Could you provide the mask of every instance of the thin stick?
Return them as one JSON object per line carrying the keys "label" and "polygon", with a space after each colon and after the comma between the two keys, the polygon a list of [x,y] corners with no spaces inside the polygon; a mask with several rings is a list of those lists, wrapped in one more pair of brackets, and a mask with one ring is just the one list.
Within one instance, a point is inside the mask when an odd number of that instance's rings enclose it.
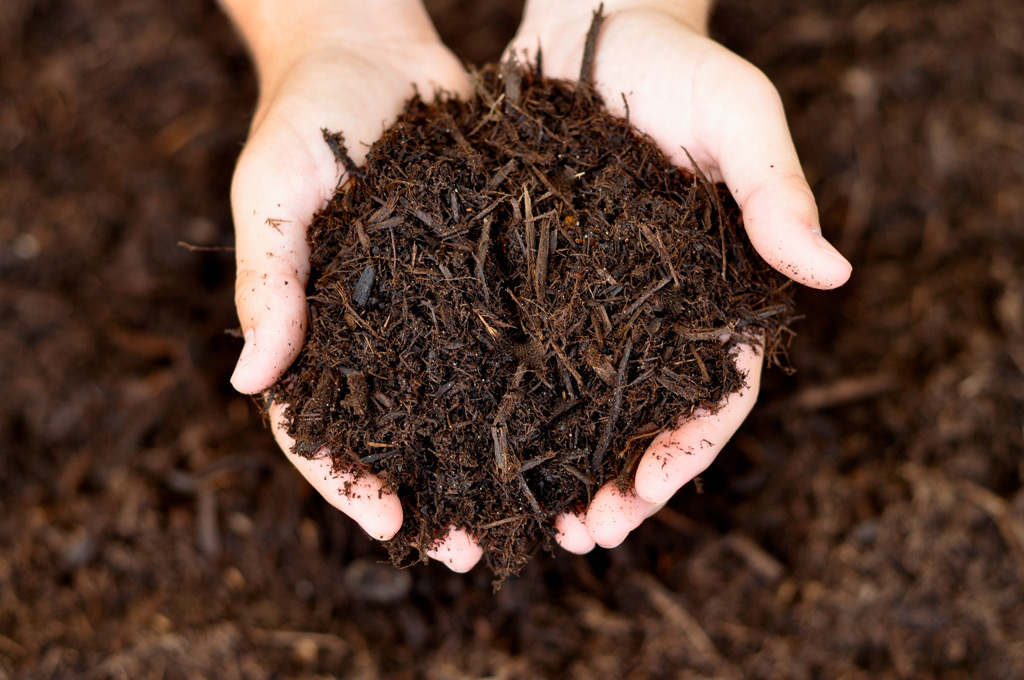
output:
{"label": "thin stick", "polygon": [[362,179],[364,177],[363,173],[359,170],[357,165],[347,152],[343,134],[339,132],[333,133],[322,127],[321,132],[324,140],[328,145],[332,152],[337,162],[340,162],[350,176]]}
{"label": "thin stick", "polygon": [[504,80],[504,91],[506,96],[506,100],[517,107],[521,101],[522,89],[521,85],[522,79],[522,70],[514,51],[509,54],[507,59],[502,62],[501,67],[501,74]]}
{"label": "thin stick", "polygon": [[586,37],[579,79],[580,85],[587,88],[593,88],[594,64],[598,37],[605,18],[603,11],[603,3],[601,3],[595,11],[589,28]]}
{"label": "thin stick", "polygon": [[742,677],[741,671],[718,651],[713,642],[695,617],[687,611],[679,597],[651,575],[633,569],[628,576],[630,581],[639,585],[645,593],[649,602],[662,617],[687,638],[691,647],[700,657],[711,661],[716,667],[716,676],[729,679]]}
{"label": "thin stick", "polygon": [[526,515],[515,515],[495,521],[477,527],[477,531],[483,531],[507,524],[525,519]]}
{"label": "thin stick", "polygon": [[665,277],[655,284],[645,292],[634,302],[628,307],[616,316],[619,319],[629,317],[635,311],[648,301],[655,293],[665,286],[672,280],[671,277]]}
{"label": "thin stick", "polygon": [[536,232],[532,207],[532,199],[529,193],[528,187],[524,184],[523,191],[524,211],[525,233],[528,265],[532,268],[534,266],[536,247]]}
{"label": "thin stick", "polygon": [[484,83],[479,71],[474,67],[469,67],[467,74],[474,91],[484,102],[490,109],[487,119],[493,113],[499,103],[492,97],[488,88]]}
{"label": "thin stick", "polygon": [[177,243],[178,247],[184,248],[192,252],[231,252],[235,250],[235,247],[225,246],[201,246],[190,244],[184,241],[178,241]]}
{"label": "thin stick", "polygon": [[688,344],[689,347],[693,356],[697,363],[702,375],[703,380],[706,381],[710,380],[710,376],[705,364],[693,344]]}
{"label": "thin stick", "polygon": [[484,221],[481,232],[481,236],[475,253],[476,257],[476,273],[482,287],[485,301],[489,306],[489,294],[485,278],[484,270],[484,266],[488,253],[490,245],[490,229],[492,221],[490,217],[486,217]]}
{"label": "thin stick", "polygon": [[545,454],[532,459],[521,465],[520,470],[520,474],[524,473],[529,470],[542,464],[556,457],[556,453],[549,452]]}
{"label": "thin stick", "polygon": [[715,328],[694,328],[688,329],[675,326],[672,328],[681,337],[690,341],[706,341],[719,339],[730,334],[734,331],[735,327],[731,325]]}
{"label": "thin stick", "polygon": [[526,496],[529,503],[530,503],[531,507],[535,513],[540,513],[542,509],[533,493],[531,491],[522,474],[518,474],[518,478],[521,488]]}
{"label": "thin stick", "polygon": [[617,422],[621,405],[623,388],[625,380],[625,375],[632,348],[632,338],[628,338],[625,344],[622,357],[619,364],[611,411],[605,424],[601,437],[593,455],[592,468],[595,476],[599,476],[599,468],[610,445],[614,428]]}
{"label": "thin stick", "polygon": [[655,249],[663,263],[667,267],[676,287],[680,287],[680,281],[672,262],[670,255],[659,234],[646,224],[640,224],[640,230],[643,236],[650,242],[651,246]]}
{"label": "thin stick", "polygon": [[489,191],[497,188],[502,184],[510,173],[517,169],[518,165],[517,160],[513,158],[500,168],[490,179],[484,188]]}
{"label": "thin stick", "polygon": [[550,243],[550,219],[543,219],[541,222],[541,228],[537,248],[534,282],[535,293],[538,303],[544,300],[546,293],[546,284]]}
{"label": "thin stick", "polygon": [[727,257],[724,227],[722,216],[724,209],[718,196],[710,180],[699,167],[689,151],[684,146],[683,149],[692,165],[696,175],[701,181],[702,187],[716,210],[716,216],[720,234],[722,265],[721,274],[723,278],[726,278],[727,268]]}

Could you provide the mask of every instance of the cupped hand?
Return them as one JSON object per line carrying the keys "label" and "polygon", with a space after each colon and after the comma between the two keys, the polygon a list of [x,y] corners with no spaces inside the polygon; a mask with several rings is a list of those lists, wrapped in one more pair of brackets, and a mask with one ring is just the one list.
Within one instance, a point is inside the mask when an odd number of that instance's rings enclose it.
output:
{"label": "cupped hand", "polygon": [[[396,119],[415,89],[427,97],[439,89],[465,96],[472,90],[465,72],[458,60],[444,47],[422,9],[404,9],[396,21],[373,17],[371,26],[354,25],[359,11],[339,17],[324,16],[320,28],[304,27],[293,40],[267,38],[277,27],[261,28],[261,17],[248,15],[249,7],[239,4],[235,18],[252,47],[260,76],[261,96],[248,139],[236,167],[230,193],[236,233],[236,305],[246,343],[230,381],[238,391],[252,395],[271,387],[298,355],[306,335],[306,288],[310,264],[305,232],[313,214],[325,204],[345,177],[344,170],[323,138],[321,129],[343,132],[350,157],[358,164],[364,160],[368,147]],[[293,464],[330,503],[359,523],[370,535],[382,540],[390,538],[402,527],[402,509],[397,497],[369,472],[355,477],[335,474],[327,454],[309,460],[292,453],[292,441],[284,427],[283,407],[275,404],[270,412],[274,436]],[[480,557],[480,549],[460,532],[453,533],[431,553],[457,571],[468,570]]]}
{"label": "cupped hand", "polygon": [[[692,169],[690,158],[715,182],[725,182],[742,211],[745,230],[754,248],[771,266],[797,282],[819,289],[837,288],[848,279],[852,267],[821,235],[816,204],[799,163],[778,92],[757,68],[706,36],[708,2],[667,0],[605,0],[606,16],[598,37],[593,74],[594,85],[613,115],[627,116],[638,129],[650,136],[673,163]],[[640,461],[633,491],[623,494],[609,484],[599,490],[583,515],[562,515],[556,522],[559,543],[567,550],[583,554],[597,545],[612,548],[711,463],[750,411],[758,394],[762,361],[757,344],[737,344],[736,362],[746,376],[746,388],[730,396],[715,413],[701,413],[658,436]],[[586,35],[597,0],[531,0],[526,7],[524,21],[510,49],[529,60],[540,46],[545,76],[573,80],[579,77]]]}

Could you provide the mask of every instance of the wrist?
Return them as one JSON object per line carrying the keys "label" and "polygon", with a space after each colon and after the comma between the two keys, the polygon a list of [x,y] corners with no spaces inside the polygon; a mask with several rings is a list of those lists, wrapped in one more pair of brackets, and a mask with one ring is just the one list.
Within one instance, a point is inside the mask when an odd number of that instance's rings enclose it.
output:
{"label": "wrist", "polygon": [[275,81],[305,54],[316,50],[325,45],[346,45],[358,49],[360,45],[384,46],[436,41],[438,36],[420,0],[220,0],[225,11],[233,21],[247,44],[252,55],[262,88]]}
{"label": "wrist", "polygon": [[700,35],[707,35],[712,0],[527,0],[520,34],[538,34],[546,32],[556,25],[561,28],[582,25],[585,31],[592,19],[593,14],[603,2],[605,15],[611,19],[616,14],[639,11],[660,13],[687,26]]}

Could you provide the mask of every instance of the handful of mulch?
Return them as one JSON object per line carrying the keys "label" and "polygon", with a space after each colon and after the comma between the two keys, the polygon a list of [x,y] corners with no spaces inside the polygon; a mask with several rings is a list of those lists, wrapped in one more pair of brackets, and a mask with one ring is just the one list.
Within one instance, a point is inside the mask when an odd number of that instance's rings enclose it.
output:
{"label": "handful of mulch", "polygon": [[744,384],[728,352],[736,342],[765,342],[772,357],[792,311],[785,280],[761,261],[742,234],[740,214],[727,191],[674,166],[627,122],[609,115],[585,77],[578,85],[543,78],[537,70],[509,62],[474,73],[475,95],[468,101],[442,97],[432,104],[414,97],[397,123],[372,147],[362,170],[349,161],[340,135],[324,134],[351,177],[311,223],[310,325],[305,348],[278,386],[275,397],[287,404],[288,428],[299,454],[312,456],[327,446],[338,470],[372,471],[401,497],[405,518],[402,530],[387,546],[396,565],[419,556],[454,526],[465,528],[479,541],[497,581],[519,570],[539,545],[550,546],[556,515],[585,508],[597,487],[611,480],[628,489],[636,464],[654,435],[701,407],[711,409]]}

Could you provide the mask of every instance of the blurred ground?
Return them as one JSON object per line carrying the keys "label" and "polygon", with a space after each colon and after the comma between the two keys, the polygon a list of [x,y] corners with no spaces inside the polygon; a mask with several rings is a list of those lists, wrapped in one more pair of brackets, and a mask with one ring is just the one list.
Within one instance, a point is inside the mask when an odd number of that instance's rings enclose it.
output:
{"label": "blurred ground", "polygon": [[[702,495],[689,488],[619,548],[585,557],[541,556],[494,596],[486,572],[457,577],[434,565],[399,572],[377,564],[384,552],[316,498],[278,452],[248,401],[233,394],[227,383],[239,343],[222,331],[233,326],[231,253],[189,251],[175,245],[231,246],[228,181],[256,95],[244,51],[211,2],[5,0],[0,18],[0,678],[741,678],[1024,678],[1024,126],[1024,5],[996,0],[853,2],[721,0],[713,26],[723,42],[764,69],[780,87],[827,232],[855,262],[855,279],[838,293],[800,293],[805,319],[791,351],[796,377],[769,374],[759,408],[704,478]],[[515,2],[438,0],[430,3],[445,37],[471,62],[497,57],[513,30],[519,10]]]}

